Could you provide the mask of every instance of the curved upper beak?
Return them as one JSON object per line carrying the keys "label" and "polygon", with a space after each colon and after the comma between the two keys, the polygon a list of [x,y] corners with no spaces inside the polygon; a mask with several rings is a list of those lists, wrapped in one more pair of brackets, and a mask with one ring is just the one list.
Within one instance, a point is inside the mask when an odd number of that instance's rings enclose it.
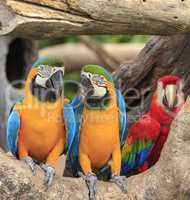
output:
{"label": "curved upper beak", "polygon": [[51,75],[49,79],[48,80],[47,84],[50,84],[50,88],[51,87],[54,89],[61,89],[63,86],[63,71],[61,70],[59,70],[57,71]]}
{"label": "curved upper beak", "polygon": [[45,77],[40,77],[38,74],[36,77],[36,81],[35,79],[36,84],[41,86],[42,87],[46,88],[61,89],[63,86],[63,77],[64,73],[63,70],[59,70],[55,71],[52,75],[51,73],[51,76],[46,78],[47,77],[43,78]]}
{"label": "curved upper beak", "polygon": [[169,108],[173,108],[175,106],[177,95],[177,86],[175,85],[167,85],[165,89],[165,95],[167,102]]}

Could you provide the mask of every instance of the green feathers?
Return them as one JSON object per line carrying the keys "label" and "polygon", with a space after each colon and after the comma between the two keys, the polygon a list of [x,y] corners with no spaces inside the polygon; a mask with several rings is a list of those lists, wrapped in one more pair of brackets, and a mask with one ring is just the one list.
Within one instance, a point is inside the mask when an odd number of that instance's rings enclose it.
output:
{"label": "green feathers", "polygon": [[39,66],[40,65],[48,65],[54,67],[64,67],[64,62],[62,60],[53,58],[49,58],[43,57],[45,58],[41,58],[36,61],[33,65],[32,67],[35,68]]}
{"label": "green feathers", "polygon": [[113,84],[113,80],[111,75],[107,70],[100,66],[99,65],[89,64],[90,65],[85,65],[82,70],[85,72],[89,72],[93,74],[96,74],[104,76],[106,80],[107,80]]}

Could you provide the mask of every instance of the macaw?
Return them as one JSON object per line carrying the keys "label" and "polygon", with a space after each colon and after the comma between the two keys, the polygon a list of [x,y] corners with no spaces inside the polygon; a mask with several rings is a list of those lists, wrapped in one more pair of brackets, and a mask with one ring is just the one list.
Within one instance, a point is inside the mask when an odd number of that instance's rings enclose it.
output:
{"label": "macaw", "polygon": [[63,84],[64,66],[61,60],[46,58],[41,58],[32,67],[25,84],[24,94],[24,98],[15,104],[9,115],[7,123],[6,140],[8,153],[18,157],[21,160],[25,161],[35,175],[37,163],[44,170],[45,174],[44,183],[47,187],[51,185],[55,173],[54,164],[62,153],[69,150],[71,144],[74,137],[76,127],[74,113],[72,106],[68,104],[64,106],[63,91]]}
{"label": "macaw", "polygon": [[171,75],[167,75],[169,76],[164,76],[159,79],[157,85],[157,89],[154,93],[151,102],[150,106],[149,111],[142,116],[138,121],[134,123],[128,131],[125,143],[122,149],[122,154],[121,175],[127,176],[140,173],[145,171],[152,166],[158,161],[163,147],[167,139],[170,129],[171,124],[175,117],[178,112],[183,104],[183,98],[182,85],[180,80],[177,76]]}
{"label": "macaw", "polygon": [[122,97],[121,92],[114,87],[114,85],[111,74],[106,70],[104,68],[97,65],[87,65],[82,68],[81,75],[81,91],[79,95],[73,99],[72,103],[71,103],[74,109],[77,126],[77,131],[69,152],[68,155],[74,177],[81,168],[84,175],[82,175],[86,182],[89,190],[89,195],[90,199],[95,199],[96,193],[97,174],[107,169],[108,163],[111,162],[111,173],[112,173],[110,181],[118,185],[123,191],[127,191],[123,177],[120,176],[121,162],[121,146],[125,143],[126,114],[126,110],[124,98]]}

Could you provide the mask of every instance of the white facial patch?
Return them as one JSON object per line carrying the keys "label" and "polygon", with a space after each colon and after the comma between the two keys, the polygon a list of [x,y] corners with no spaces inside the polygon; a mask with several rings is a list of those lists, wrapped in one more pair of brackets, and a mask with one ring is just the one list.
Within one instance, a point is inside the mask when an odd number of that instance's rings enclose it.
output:
{"label": "white facial patch", "polygon": [[46,88],[46,83],[48,79],[49,78],[42,78],[41,76],[37,75],[35,81],[36,84],[41,86],[45,88]]}
{"label": "white facial patch", "polygon": [[81,73],[81,77],[83,76],[89,79],[93,87],[94,91],[94,94],[93,92],[92,97],[103,97],[106,93],[107,91],[105,83],[105,78],[102,76],[98,74],[93,74],[89,72],[86,72],[82,71]]}
{"label": "white facial patch", "polygon": [[47,65],[40,65],[38,68],[38,70],[35,82],[37,82],[35,83],[43,87],[46,87],[46,83],[48,79],[50,79],[51,76],[58,71],[60,71],[60,69],[63,73],[64,76],[64,67],[54,67]]}

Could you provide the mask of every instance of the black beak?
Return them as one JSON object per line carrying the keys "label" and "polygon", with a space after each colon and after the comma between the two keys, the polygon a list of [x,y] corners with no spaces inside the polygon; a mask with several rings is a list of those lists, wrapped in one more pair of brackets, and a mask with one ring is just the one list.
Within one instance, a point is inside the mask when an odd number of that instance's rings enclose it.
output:
{"label": "black beak", "polygon": [[81,78],[81,82],[85,95],[85,96],[89,96],[93,95],[94,92],[94,88],[90,80],[90,79],[83,75]]}
{"label": "black beak", "polygon": [[47,88],[51,88],[57,90],[62,90],[63,86],[63,73],[60,69],[59,71],[57,71],[47,80],[46,84]]}

